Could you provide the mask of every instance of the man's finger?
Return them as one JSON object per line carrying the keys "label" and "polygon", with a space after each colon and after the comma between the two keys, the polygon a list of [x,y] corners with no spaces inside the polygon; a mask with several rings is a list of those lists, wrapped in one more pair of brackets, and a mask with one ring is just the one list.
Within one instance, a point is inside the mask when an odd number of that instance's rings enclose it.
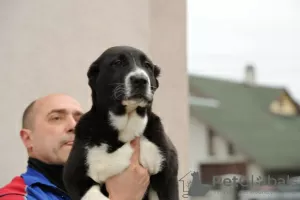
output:
{"label": "man's finger", "polygon": [[130,143],[130,145],[133,147],[131,148],[135,148],[137,141],[138,138],[133,139]]}
{"label": "man's finger", "polygon": [[140,150],[140,138],[136,138],[132,143],[132,145],[134,149],[133,155],[132,155],[131,159],[131,163],[134,164],[139,164]]}

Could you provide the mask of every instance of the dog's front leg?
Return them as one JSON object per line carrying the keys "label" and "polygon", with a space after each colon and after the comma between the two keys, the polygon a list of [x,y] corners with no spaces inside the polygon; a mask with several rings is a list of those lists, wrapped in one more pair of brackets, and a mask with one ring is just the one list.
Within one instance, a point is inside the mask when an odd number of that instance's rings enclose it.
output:
{"label": "dog's front leg", "polygon": [[120,173],[126,169],[130,164],[130,159],[133,153],[133,149],[130,144],[131,143],[125,143],[124,145],[115,151],[111,153],[107,152],[108,146],[105,144],[100,145],[102,146],[97,146],[93,147],[88,150],[87,160],[88,170],[88,176],[89,176],[95,181],[99,183],[101,183],[105,182],[108,178]]}
{"label": "dog's front leg", "polygon": [[[148,198],[150,200],[179,200],[179,190],[178,179],[177,175],[168,173],[169,172],[164,171],[161,173],[153,176],[151,180],[152,181],[150,185],[151,187]],[[170,171],[172,170],[166,169]]]}
{"label": "dog's front leg", "polygon": [[166,190],[167,191],[161,191],[161,193],[163,197],[162,199],[166,199],[167,200],[171,199],[173,200],[177,200],[181,199],[179,197],[179,190],[178,181],[178,177],[174,175],[169,178],[168,184]]}
{"label": "dog's front leg", "polygon": [[163,167],[163,163],[165,159],[163,154],[157,145],[156,145],[150,141],[146,138],[142,136],[140,142],[140,161],[142,166],[148,169],[149,173],[152,175],[156,174],[161,171]]}

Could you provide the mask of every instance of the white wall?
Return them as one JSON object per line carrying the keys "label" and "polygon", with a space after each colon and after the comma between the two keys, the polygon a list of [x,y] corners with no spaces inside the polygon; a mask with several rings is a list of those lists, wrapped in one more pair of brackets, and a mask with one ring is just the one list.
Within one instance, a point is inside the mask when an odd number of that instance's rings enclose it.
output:
{"label": "white wall", "polygon": [[[0,5],[0,24],[1,28],[0,35],[0,76],[2,83],[0,87],[2,102],[0,106],[1,132],[0,148],[1,166],[0,187],[25,170],[27,157],[19,136],[22,111],[28,103],[38,97],[54,92],[63,92],[71,95],[78,99],[84,108],[88,109],[90,105],[90,91],[87,85],[86,73],[89,66],[107,47],[114,45],[132,45],[141,49],[150,54],[158,65],[162,67],[161,85],[156,96],[155,108],[161,116],[171,138],[178,148],[180,165],[180,176],[187,171],[186,166],[188,162],[187,148],[188,140],[188,123],[187,82],[186,69],[185,4],[184,0],[174,2],[169,0],[163,2],[159,0],[143,1],[138,0],[120,1],[105,1],[93,0],[88,2],[67,0],[56,2],[48,0],[33,0],[29,2],[18,0],[1,0]],[[179,87],[175,90],[169,87],[175,81]],[[178,114],[171,113],[175,108],[179,110]],[[170,99],[178,98],[170,104]],[[165,38],[160,37],[163,34]]]}
{"label": "white wall", "polygon": [[[199,164],[204,163],[202,164],[209,163],[230,163],[247,161],[248,159],[247,155],[237,149],[236,150],[235,155],[229,155],[227,147],[228,143],[222,136],[216,134],[213,138],[213,142],[215,154],[213,157],[208,154],[208,133],[206,129],[206,125],[199,120],[198,120],[191,116],[190,121],[190,148],[189,146],[190,152],[190,160],[189,169],[197,171],[199,170]],[[261,176],[263,172],[261,167],[255,162],[250,162],[248,166],[247,176],[251,177],[252,176],[256,177]]]}
{"label": "white wall", "polygon": [[[148,46],[149,29],[148,18],[149,13],[147,1],[132,1],[134,7],[123,1],[117,4],[112,1],[93,1],[89,3],[67,0],[58,2],[33,0],[29,3],[24,1],[14,0],[0,1],[0,23],[1,27],[0,38],[0,68],[2,103],[0,107],[2,126],[0,145],[1,149],[0,154],[2,162],[0,168],[1,173],[0,186],[23,171],[26,164],[27,157],[19,138],[19,132],[22,112],[29,102],[38,97],[53,92],[65,92],[77,98],[86,110],[89,106],[90,93],[87,83],[86,72],[92,61],[97,58],[106,47],[119,43],[133,45],[146,50]],[[141,17],[137,19],[127,13],[134,13]],[[112,16],[112,7],[115,12]],[[107,28],[109,23],[111,27]]]}
{"label": "white wall", "polygon": [[208,157],[208,142],[207,144],[208,139],[205,125],[193,117],[190,117],[190,147],[189,145],[190,151],[189,149],[190,155],[190,164],[189,169],[192,171],[199,171],[199,162],[200,162],[207,159]]}
{"label": "white wall", "polygon": [[[213,143],[215,148],[215,156],[209,156],[208,151],[208,133],[206,129],[206,125],[192,116],[190,119],[190,160],[189,169],[192,171],[199,171],[199,164],[204,163],[202,164],[209,163],[233,163],[238,162],[247,161],[247,156],[242,152],[237,149],[236,155],[232,156],[228,155],[227,150],[227,142],[219,135],[215,135],[213,139]],[[262,176],[263,172],[262,168],[258,164],[254,162],[250,162],[247,167],[246,175],[249,181],[252,177],[254,181],[258,176]],[[225,197],[223,192],[219,190],[210,190],[205,196],[201,197],[191,197],[190,200],[217,200],[226,198]]]}
{"label": "white wall", "polygon": [[213,142],[215,154],[213,157],[208,154],[208,139],[209,139],[207,130],[205,125],[201,121],[191,117],[190,122],[190,169],[198,169],[199,163],[218,163],[222,162],[226,163],[244,161],[247,159],[247,156],[237,149],[236,154],[232,156],[228,154],[227,144],[228,145],[226,140],[221,136],[216,134],[213,138]]}
{"label": "white wall", "polygon": [[213,138],[213,142],[214,148],[216,153],[214,154],[216,155],[211,158],[211,161],[215,160],[217,162],[229,162],[227,163],[234,162],[244,161],[247,159],[246,155],[241,152],[235,147],[235,154],[233,155],[229,155],[228,152],[228,143],[223,137],[219,135],[215,135]]}

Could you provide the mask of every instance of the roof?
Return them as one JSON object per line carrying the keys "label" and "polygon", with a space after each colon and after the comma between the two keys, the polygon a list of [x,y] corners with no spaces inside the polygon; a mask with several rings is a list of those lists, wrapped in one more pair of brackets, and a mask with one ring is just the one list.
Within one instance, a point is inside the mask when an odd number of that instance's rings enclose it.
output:
{"label": "roof", "polygon": [[190,114],[213,128],[217,133],[235,144],[237,148],[254,160],[264,168],[272,170],[297,168],[300,169],[300,117],[285,117],[273,114],[269,110],[270,103],[277,98],[282,92],[287,91],[283,88],[261,86],[248,86],[243,83],[228,80],[192,75],[189,76],[190,95],[202,95],[210,97],[220,101],[218,107],[212,107],[197,105],[190,105]]}

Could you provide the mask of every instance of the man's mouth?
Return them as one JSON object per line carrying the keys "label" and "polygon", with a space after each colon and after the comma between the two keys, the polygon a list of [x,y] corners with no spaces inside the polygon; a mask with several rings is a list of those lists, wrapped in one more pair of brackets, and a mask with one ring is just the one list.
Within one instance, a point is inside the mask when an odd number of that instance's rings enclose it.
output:
{"label": "man's mouth", "polygon": [[74,142],[73,141],[69,141],[64,144],[67,146],[72,146]]}

